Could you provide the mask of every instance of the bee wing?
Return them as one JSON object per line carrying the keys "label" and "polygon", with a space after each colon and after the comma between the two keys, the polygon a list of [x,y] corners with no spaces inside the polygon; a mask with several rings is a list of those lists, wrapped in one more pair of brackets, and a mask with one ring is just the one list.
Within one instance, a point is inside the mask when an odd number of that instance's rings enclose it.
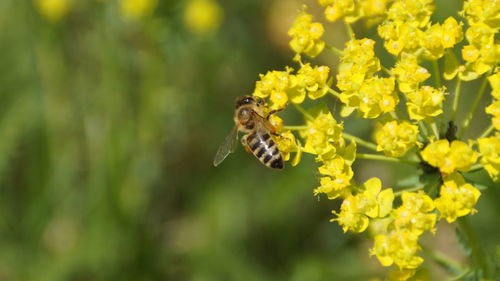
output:
{"label": "bee wing", "polygon": [[226,137],[223,142],[219,147],[214,158],[213,162],[214,166],[218,166],[229,154],[235,151],[237,143],[238,136],[237,132],[238,132],[236,125]]}

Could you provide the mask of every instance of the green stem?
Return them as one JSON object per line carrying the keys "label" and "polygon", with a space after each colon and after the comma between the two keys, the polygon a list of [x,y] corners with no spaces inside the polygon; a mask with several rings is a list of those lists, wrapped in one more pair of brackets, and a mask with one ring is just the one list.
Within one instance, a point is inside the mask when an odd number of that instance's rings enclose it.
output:
{"label": "green stem", "polygon": [[435,135],[436,139],[439,139],[439,131],[437,127],[437,125],[434,119],[435,118],[432,118],[430,124],[432,130],[434,135]]}
{"label": "green stem", "polygon": [[344,21],[344,23],[346,27],[347,32],[350,39],[350,40],[354,40],[356,39],[354,33],[350,24]]}
{"label": "green stem", "polygon": [[424,252],[425,252],[430,256],[440,265],[445,269],[451,273],[456,274],[458,274],[464,272],[464,269],[457,261],[446,255],[441,252],[427,248],[428,247],[423,247]]}
{"label": "green stem", "polygon": [[356,154],[356,157],[362,159],[376,160],[392,162],[409,164],[411,165],[415,165],[419,163],[420,162],[410,160],[392,157],[384,156],[386,155],[366,154]]}
{"label": "green stem", "polygon": [[357,143],[358,144],[367,148],[374,151],[377,151],[377,145],[375,145],[375,144],[357,137],[344,132],[343,135],[344,138]]}
{"label": "green stem", "polygon": [[483,165],[479,163],[472,165],[468,171],[467,171],[468,173],[473,172],[474,172],[483,168]]}
{"label": "green stem", "polygon": [[483,138],[487,137],[492,133],[493,129],[494,129],[493,124],[489,124],[491,125],[479,136],[479,138]]}
{"label": "green stem", "polygon": [[424,189],[425,185],[419,185],[414,187],[413,187],[405,189],[404,189],[394,192],[394,196],[400,196],[405,192],[412,192]]}
{"label": "green stem", "polygon": [[486,256],[479,244],[475,234],[469,221],[467,215],[458,220],[458,224],[460,229],[466,240],[471,249],[471,253],[474,264],[482,270],[484,280],[489,278],[489,270],[488,265],[486,260]]}
{"label": "green stem", "polygon": [[464,120],[462,128],[460,132],[459,137],[460,138],[464,135],[469,126],[472,119],[481,100],[486,88],[487,82],[487,76],[490,74],[488,73],[483,79],[478,93],[471,107],[471,109],[467,115],[465,120]]}
{"label": "green stem", "polygon": [[344,56],[343,55],[343,51],[333,46],[326,43],[325,42],[325,47],[330,50],[335,54],[339,56],[340,57]]}
{"label": "green stem", "polygon": [[314,120],[314,117],[307,112],[303,107],[297,104],[294,104],[295,108],[301,113],[303,114],[306,119],[311,121]]}
{"label": "green stem", "polygon": [[452,113],[451,120],[455,121],[456,116],[458,108],[458,104],[460,96],[461,84],[461,79],[457,76],[456,78],[457,80],[455,88],[455,93],[453,101]]}
{"label": "green stem", "polygon": [[381,65],[381,69],[385,72],[386,72],[386,74],[392,75],[392,72],[388,69],[385,67]]}
{"label": "green stem", "polygon": [[399,120],[398,114],[394,111],[393,111],[389,113],[393,119],[398,120]]}
{"label": "green stem", "polygon": [[336,91],[327,86],[326,86],[329,93],[330,93],[339,99],[340,99],[340,93],[339,93]]}
{"label": "green stem", "polygon": [[304,125],[300,125],[298,126],[284,126],[284,129],[287,130],[297,131],[304,130],[308,128],[308,126]]}
{"label": "green stem", "polygon": [[426,140],[429,135],[429,133],[423,122],[419,121],[418,120],[418,125],[420,129],[421,134],[422,132],[422,137]]}
{"label": "green stem", "polygon": [[441,83],[441,74],[439,69],[439,65],[437,60],[433,60],[433,68],[435,80],[436,86],[437,88],[441,88],[442,84]]}

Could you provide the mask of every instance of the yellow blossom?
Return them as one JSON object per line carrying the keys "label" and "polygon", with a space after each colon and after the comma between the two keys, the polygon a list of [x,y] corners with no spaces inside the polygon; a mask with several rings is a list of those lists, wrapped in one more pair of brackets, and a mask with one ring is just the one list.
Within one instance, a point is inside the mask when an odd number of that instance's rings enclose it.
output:
{"label": "yellow blossom", "polygon": [[344,232],[351,231],[356,233],[363,232],[368,226],[369,218],[376,218],[386,216],[392,208],[392,203],[394,196],[392,189],[388,188],[381,192],[382,185],[380,179],[376,178],[371,178],[358,188],[364,191],[354,196],[352,195],[347,196],[342,203],[340,213],[332,212],[338,216],[330,221],[337,221],[343,228]]}
{"label": "yellow blossom", "polygon": [[350,179],[347,174],[338,174],[335,178],[329,177],[322,177],[320,180],[320,186],[313,190],[313,194],[316,195],[323,193],[327,195],[328,199],[334,199],[344,194],[348,191],[347,187],[350,186]]}
{"label": "yellow blossom", "polygon": [[423,34],[421,38],[421,44],[427,51],[427,55],[432,59],[436,59],[441,58],[444,54],[444,49],[452,47],[463,39],[463,35],[462,31],[461,26],[453,17],[449,17],[444,23],[443,25],[437,23],[429,27]]}
{"label": "yellow blossom", "polygon": [[496,134],[498,135],[487,138],[482,138],[478,139],[479,149],[480,153],[482,157],[480,161],[484,168],[488,173],[491,178],[495,181],[500,181],[500,134]]}
{"label": "yellow blossom", "polygon": [[422,192],[404,192],[402,195],[402,205],[394,211],[394,226],[398,229],[405,229],[409,230],[413,233],[420,235],[426,231],[434,231],[434,227],[436,222],[436,214],[430,213],[434,208],[434,204],[431,198]]}
{"label": "yellow blossom", "polygon": [[487,107],[485,110],[486,113],[493,115],[492,118],[492,123],[494,127],[496,130],[500,130],[500,100],[497,100]]}
{"label": "yellow blossom", "polygon": [[371,250],[371,255],[375,255],[383,266],[388,266],[395,264],[401,269],[416,269],[424,260],[416,254],[420,248],[418,244],[418,235],[408,230],[404,229],[405,230],[397,230],[386,234],[380,234],[375,237],[374,247]]}
{"label": "yellow blossom", "polygon": [[214,0],[189,0],[185,9],[184,14],[184,20],[185,24],[190,31],[201,35],[210,33],[218,29],[223,19],[223,13],[222,9],[218,3]]}
{"label": "yellow blossom", "polygon": [[492,25],[498,27],[498,22],[500,19],[500,7],[497,0],[469,0],[465,2],[461,14],[465,16],[469,22],[469,24],[474,25],[480,23],[487,23]]}
{"label": "yellow blossom", "polygon": [[320,5],[325,6],[324,16],[327,20],[332,22],[345,17],[346,22],[353,22],[357,20],[360,16],[360,9],[358,5],[355,0],[319,0]]}
{"label": "yellow blossom", "polygon": [[307,91],[308,97],[314,100],[319,98],[325,95],[328,91],[328,86],[327,84],[330,70],[328,66],[317,66],[313,67],[308,63],[303,65],[297,73],[302,89],[303,88]]}
{"label": "yellow blossom", "polygon": [[312,15],[307,13],[304,11],[297,16],[293,25],[287,33],[293,38],[290,42],[290,46],[297,54],[304,53],[311,57],[315,57],[324,49],[325,43],[320,39],[324,32],[324,29],[322,24],[318,22],[312,22]]}
{"label": "yellow blossom", "polygon": [[433,117],[439,115],[443,112],[442,108],[442,104],[444,99],[445,93],[441,90],[436,89],[430,86],[423,86],[417,91],[411,92],[407,94],[409,102],[407,102],[408,112],[411,119],[416,120],[422,120],[428,117]]}
{"label": "yellow blossom", "polygon": [[[341,96],[341,101],[352,107],[358,107],[359,111],[363,113],[363,118],[377,118],[380,114],[394,111],[396,106],[399,102],[399,99],[397,95],[394,91],[395,83],[394,78],[385,78],[373,77],[365,81],[357,94],[360,104],[352,103],[352,98],[345,94]],[[346,99],[342,98],[345,96],[349,97]]]}
{"label": "yellow blossom", "polygon": [[140,19],[151,14],[154,10],[157,4],[157,0],[120,0],[120,5],[122,16],[127,19],[136,20]]}
{"label": "yellow blossom", "polygon": [[498,72],[488,77],[488,79],[492,89],[491,95],[496,99],[500,99],[500,72]]}
{"label": "yellow blossom", "polygon": [[292,152],[296,152],[297,150],[297,145],[295,137],[291,132],[292,131],[284,131],[286,132],[282,132],[279,136],[275,138],[276,145],[277,145],[285,161],[288,161],[290,158],[290,153]]}
{"label": "yellow blossom", "polygon": [[399,86],[399,90],[404,93],[408,93],[417,90],[420,83],[421,83],[430,77],[430,73],[425,68],[418,65],[417,58],[416,56],[411,54],[403,53],[400,59],[396,64],[396,66],[392,69],[392,73],[397,77],[398,84]]}
{"label": "yellow blossom", "polygon": [[305,98],[305,93],[303,89],[301,90],[298,84],[298,77],[290,73],[294,70],[292,68],[288,68],[284,71],[269,71],[264,75],[260,74],[260,81],[257,81],[253,95],[262,98],[270,97],[270,108],[272,109],[283,108],[289,100],[294,103],[302,103]]}
{"label": "yellow blossom", "polygon": [[406,121],[391,121],[384,124],[380,129],[376,131],[375,136],[376,141],[377,145],[377,151],[383,151],[385,155],[394,157],[398,157],[406,153],[412,147],[417,144],[417,136],[419,132],[417,125],[412,125]]}
{"label": "yellow blossom", "polygon": [[440,190],[440,196],[434,200],[436,208],[439,211],[440,217],[445,218],[449,223],[453,222],[458,218],[475,212],[474,206],[481,194],[479,190],[466,182],[459,173],[454,173],[445,178]]}
{"label": "yellow blossom", "polygon": [[431,0],[396,0],[387,12],[389,20],[397,22],[408,22],[417,27],[422,27],[426,26],[429,21],[431,15],[434,10],[433,1]]}
{"label": "yellow blossom", "polygon": [[429,143],[421,153],[424,160],[432,166],[439,168],[442,173],[446,174],[450,174],[456,170],[464,172],[468,171],[471,165],[472,165],[477,161],[478,155],[470,146],[463,142],[456,140],[450,143],[445,139]]}
{"label": "yellow blossom", "polygon": [[308,121],[307,129],[301,132],[302,137],[306,139],[304,147],[304,152],[315,154],[321,156],[327,154],[335,153],[336,147],[340,145],[343,128],[343,124],[338,124],[337,122],[330,113],[321,113],[312,121]]}
{"label": "yellow blossom", "polygon": [[38,12],[50,22],[57,22],[61,20],[68,12],[70,7],[70,0],[34,0],[35,7],[37,8]]}

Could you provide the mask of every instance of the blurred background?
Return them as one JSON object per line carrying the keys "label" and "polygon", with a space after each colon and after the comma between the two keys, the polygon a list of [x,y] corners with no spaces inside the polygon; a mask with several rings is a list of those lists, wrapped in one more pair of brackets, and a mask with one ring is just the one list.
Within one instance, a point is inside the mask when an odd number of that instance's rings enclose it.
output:
{"label": "blurred background", "polygon": [[[266,168],[240,147],[217,168],[211,166],[215,151],[232,127],[233,104],[236,97],[251,93],[259,74],[293,64],[286,33],[303,2],[322,21],[321,11],[316,1],[280,0],[178,0],[39,0],[29,1],[1,0],[0,8],[0,280],[310,280],[367,280],[384,277],[387,271],[368,252],[372,242],[363,235],[343,234],[337,223],[330,223],[331,209],[337,209],[339,202],[311,196],[318,183],[314,159],[304,156],[301,165],[278,172]],[[499,252],[499,188],[484,191],[472,220],[485,248]],[[362,160],[355,163],[356,181],[361,182],[375,175],[382,178],[386,187],[395,185],[400,175],[416,172],[410,168]],[[443,224],[435,236],[430,235],[426,245],[439,247],[459,260],[465,260],[453,233],[454,226]],[[340,48],[347,39],[342,25],[327,24],[325,40]],[[370,139],[372,122],[350,119],[346,123],[346,131]],[[435,15],[439,21],[461,8],[461,1],[454,1]],[[426,260],[427,275],[432,279],[448,275],[434,263]],[[325,52],[315,61],[335,68],[339,58]],[[295,111],[288,110],[280,115],[291,121],[303,122]],[[359,36],[372,36],[376,30],[356,25]],[[473,176],[485,185],[494,186],[481,171]]]}

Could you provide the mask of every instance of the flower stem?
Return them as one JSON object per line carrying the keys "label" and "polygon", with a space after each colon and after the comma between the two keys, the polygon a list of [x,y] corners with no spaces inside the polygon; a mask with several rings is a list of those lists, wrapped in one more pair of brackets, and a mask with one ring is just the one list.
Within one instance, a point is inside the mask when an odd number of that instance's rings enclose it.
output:
{"label": "flower stem", "polygon": [[286,126],[282,127],[286,130],[290,130],[295,131],[303,130],[307,129],[307,126],[305,125],[300,125],[296,126]]}
{"label": "flower stem", "polygon": [[428,131],[424,123],[420,121],[419,120],[418,125],[420,129],[421,134],[422,132],[422,137],[426,140],[429,135]]}
{"label": "flower stem", "polygon": [[490,74],[488,73],[483,79],[478,93],[477,94],[475,99],[472,104],[471,109],[467,115],[465,120],[464,120],[462,128],[460,132],[459,137],[460,138],[464,135],[469,126],[478,106],[485,91],[487,83],[487,76]]}
{"label": "flower stem", "polygon": [[427,247],[423,247],[424,252],[425,252],[429,255],[440,265],[445,269],[449,271],[450,273],[457,274],[461,273],[465,271],[463,267],[455,260],[439,251],[433,250]]}
{"label": "flower stem", "polygon": [[377,151],[377,147],[375,144],[357,137],[344,132],[343,133],[343,137],[348,140],[356,142],[356,143],[369,149],[375,151]]}
{"label": "flower stem", "polygon": [[437,60],[434,60],[432,61],[434,74],[436,86],[437,88],[441,88],[442,84],[441,83],[441,74],[439,69],[439,65]]}
{"label": "flower stem", "polygon": [[493,124],[489,124],[491,125],[479,136],[479,138],[483,138],[487,137],[492,133],[493,129],[494,129]]}
{"label": "flower stem", "polygon": [[303,114],[306,119],[311,121],[314,120],[313,116],[312,116],[301,106],[297,104],[294,104],[295,108],[301,113]]}
{"label": "flower stem", "polygon": [[424,185],[419,185],[414,187],[413,187],[405,189],[404,189],[394,192],[394,196],[400,196],[405,192],[412,192],[420,190],[424,188],[426,186]]}
{"label": "flower stem", "polygon": [[389,157],[384,155],[368,154],[363,154],[360,153],[356,154],[356,157],[361,159],[378,160],[392,162],[403,163],[413,165],[419,164],[417,163],[419,162],[410,160],[392,157]]}
{"label": "flower stem", "polygon": [[432,118],[430,124],[430,126],[432,130],[434,135],[435,135],[436,139],[439,139],[439,131],[437,127],[437,125],[434,119],[435,118]]}
{"label": "flower stem", "polygon": [[475,234],[469,221],[467,216],[458,219],[458,224],[460,229],[466,240],[471,250],[472,258],[476,266],[477,266],[481,269],[483,274],[483,278],[488,279],[489,277],[489,269],[488,264],[486,260],[486,256],[479,244]]}
{"label": "flower stem", "polygon": [[473,172],[474,172],[483,168],[483,165],[479,163],[472,165],[468,171],[467,171],[468,173]]}
{"label": "flower stem", "polygon": [[350,24],[345,21],[344,22],[344,23],[346,27],[347,32],[350,39],[351,40],[355,40],[355,35]]}
{"label": "flower stem", "polygon": [[455,93],[453,101],[452,113],[451,120],[455,121],[456,116],[458,108],[458,104],[460,96],[461,84],[461,79],[460,79],[457,74],[457,80],[455,88]]}
{"label": "flower stem", "polygon": [[340,93],[339,93],[336,91],[327,86],[326,86],[329,93],[330,93],[339,99],[340,99]]}
{"label": "flower stem", "polygon": [[330,50],[335,54],[339,56],[340,57],[344,56],[343,55],[343,51],[333,46],[328,44],[325,41],[325,47]]}

